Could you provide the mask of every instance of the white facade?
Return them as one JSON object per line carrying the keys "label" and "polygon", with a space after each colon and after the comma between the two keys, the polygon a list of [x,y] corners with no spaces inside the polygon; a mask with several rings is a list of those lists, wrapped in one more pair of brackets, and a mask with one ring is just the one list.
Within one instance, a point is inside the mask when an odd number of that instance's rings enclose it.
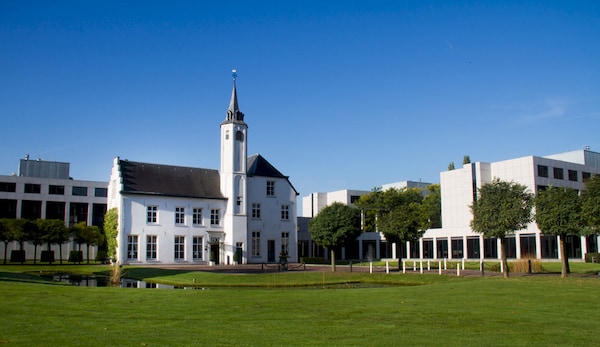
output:
{"label": "white facade", "polygon": [[221,170],[182,167],[126,161],[116,158],[113,166],[109,189],[108,209],[117,208],[119,215],[117,261],[124,264],[143,263],[171,264],[176,263],[210,263],[220,264],[247,263],[265,263],[279,261],[280,252],[285,252],[290,261],[297,261],[297,193],[289,180],[260,155],[247,156],[248,127],[244,120],[244,114],[238,110],[235,80],[226,119],[220,125]]}
{"label": "white facade", "polygon": [[[470,223],[472,216],[470,209],[476,195],[478,188],[496,178],[521,184],[527,187],[534,194],[548,186],[567,187],[579,190],[584,189],[584,178],[594,174],[600,174],[600,153],[592,152],[588,150],[581,150],[544,157],[530,156],[491,163],[469,163],[458,169],[442,172],[440,178],[442,209],[442,228],[428,230],[419,242],[421,258],[465,258],[470,259],[496,258],[500,257],[499,240],[484,240],[483,236],[471,230]],[[564,257],[558,251],[558,237],[542,235],[534,221],[526,229],[517,231],[513,237],[509,238],[509,258],[529,257],[555,259]],[[590,247],[597,251],[598,240],[596,236],[590,238],[580,237],[570,239],[570,258],[584,258]]]}

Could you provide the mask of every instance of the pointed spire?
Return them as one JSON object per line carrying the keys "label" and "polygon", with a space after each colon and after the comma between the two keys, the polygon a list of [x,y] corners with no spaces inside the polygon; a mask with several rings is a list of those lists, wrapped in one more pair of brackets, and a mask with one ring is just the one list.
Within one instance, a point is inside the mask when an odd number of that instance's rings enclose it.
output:
{"label": "pointed spire", "polygon": [[232,70],[233,82],[233,86],[231,98],[229,107],[227,113],[227,121],[233,121],[244,122],[244,115],[239,109],[237,97],[236,84],[237,74],[235,69]]}

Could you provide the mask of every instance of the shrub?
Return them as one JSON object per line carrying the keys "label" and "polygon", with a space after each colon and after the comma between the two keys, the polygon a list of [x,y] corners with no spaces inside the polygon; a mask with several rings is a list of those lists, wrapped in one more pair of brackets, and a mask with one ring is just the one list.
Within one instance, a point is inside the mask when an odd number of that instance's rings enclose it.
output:
{"label": "shrub", "polygon": [[591,263],[592,262],[600,263],[600,253],[586,253],[585,256],[585,262]]}
{"label": "shrub", "polygon": [[69,256],[68,260],[69,262],[80,263],[83,261],[83,251],[78,251],[74,250],[69,252]]}
{"label": "shrub", "polygon": [[40,252],[42,253],[41,254],[40,261],[43,262],[53,263],[55,260],[54,255],[54,251],[44,250]]}
{"label": "shrub", "polygon": [[25,254],[25,250],[12,250],[11,255],[10,261],[13,262],[18,262],[22,263],[25,262],[26,258],[25,260],[26,255]]}
{"label": "shrub", "polygon": [[310,264],[328,264],[323,257],[301,257],[300,260],[301,263]]}

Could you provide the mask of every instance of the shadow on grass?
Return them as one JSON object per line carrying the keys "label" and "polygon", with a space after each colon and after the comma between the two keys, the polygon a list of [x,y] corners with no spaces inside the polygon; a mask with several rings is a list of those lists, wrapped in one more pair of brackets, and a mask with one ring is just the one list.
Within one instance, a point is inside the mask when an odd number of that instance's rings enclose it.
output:
{"label": "shadow on grass", "polygon": [[53,281],[50,279],[36,275],[24,273],[4,272],[0,272],[0,282],[11,282],[32,283],[41,284],[58,285],[62,285],[61,283]]}

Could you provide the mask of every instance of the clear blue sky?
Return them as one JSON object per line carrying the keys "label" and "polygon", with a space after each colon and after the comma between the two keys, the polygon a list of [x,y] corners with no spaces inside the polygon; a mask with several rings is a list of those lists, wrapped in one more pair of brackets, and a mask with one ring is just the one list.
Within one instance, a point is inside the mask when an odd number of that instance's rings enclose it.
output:
{"label": "clear blue sky", "polygon": [[2,0],[0,4],[0,174],[7,175],[18,170],[18,160],[28,153],[33,158],[71,163],[71,174],[75,179],[108,181],[113,157],[156,163],[211,168],[219,168],[219,124],[225,117],[232,86],[231,69],[237,69],[239,104],[249,126],[249,155],[259,153],[289,177],[301,195],[343,189],[369,189],[382,184],[404,180],[439,182],[439,173],[454,161],[459,167],[465,154],[473,161],[490,162],[530,155],[547,155],[586,147],[600,152],[600,1],[517,1],[513,2],[433,1],[50,1]]}

